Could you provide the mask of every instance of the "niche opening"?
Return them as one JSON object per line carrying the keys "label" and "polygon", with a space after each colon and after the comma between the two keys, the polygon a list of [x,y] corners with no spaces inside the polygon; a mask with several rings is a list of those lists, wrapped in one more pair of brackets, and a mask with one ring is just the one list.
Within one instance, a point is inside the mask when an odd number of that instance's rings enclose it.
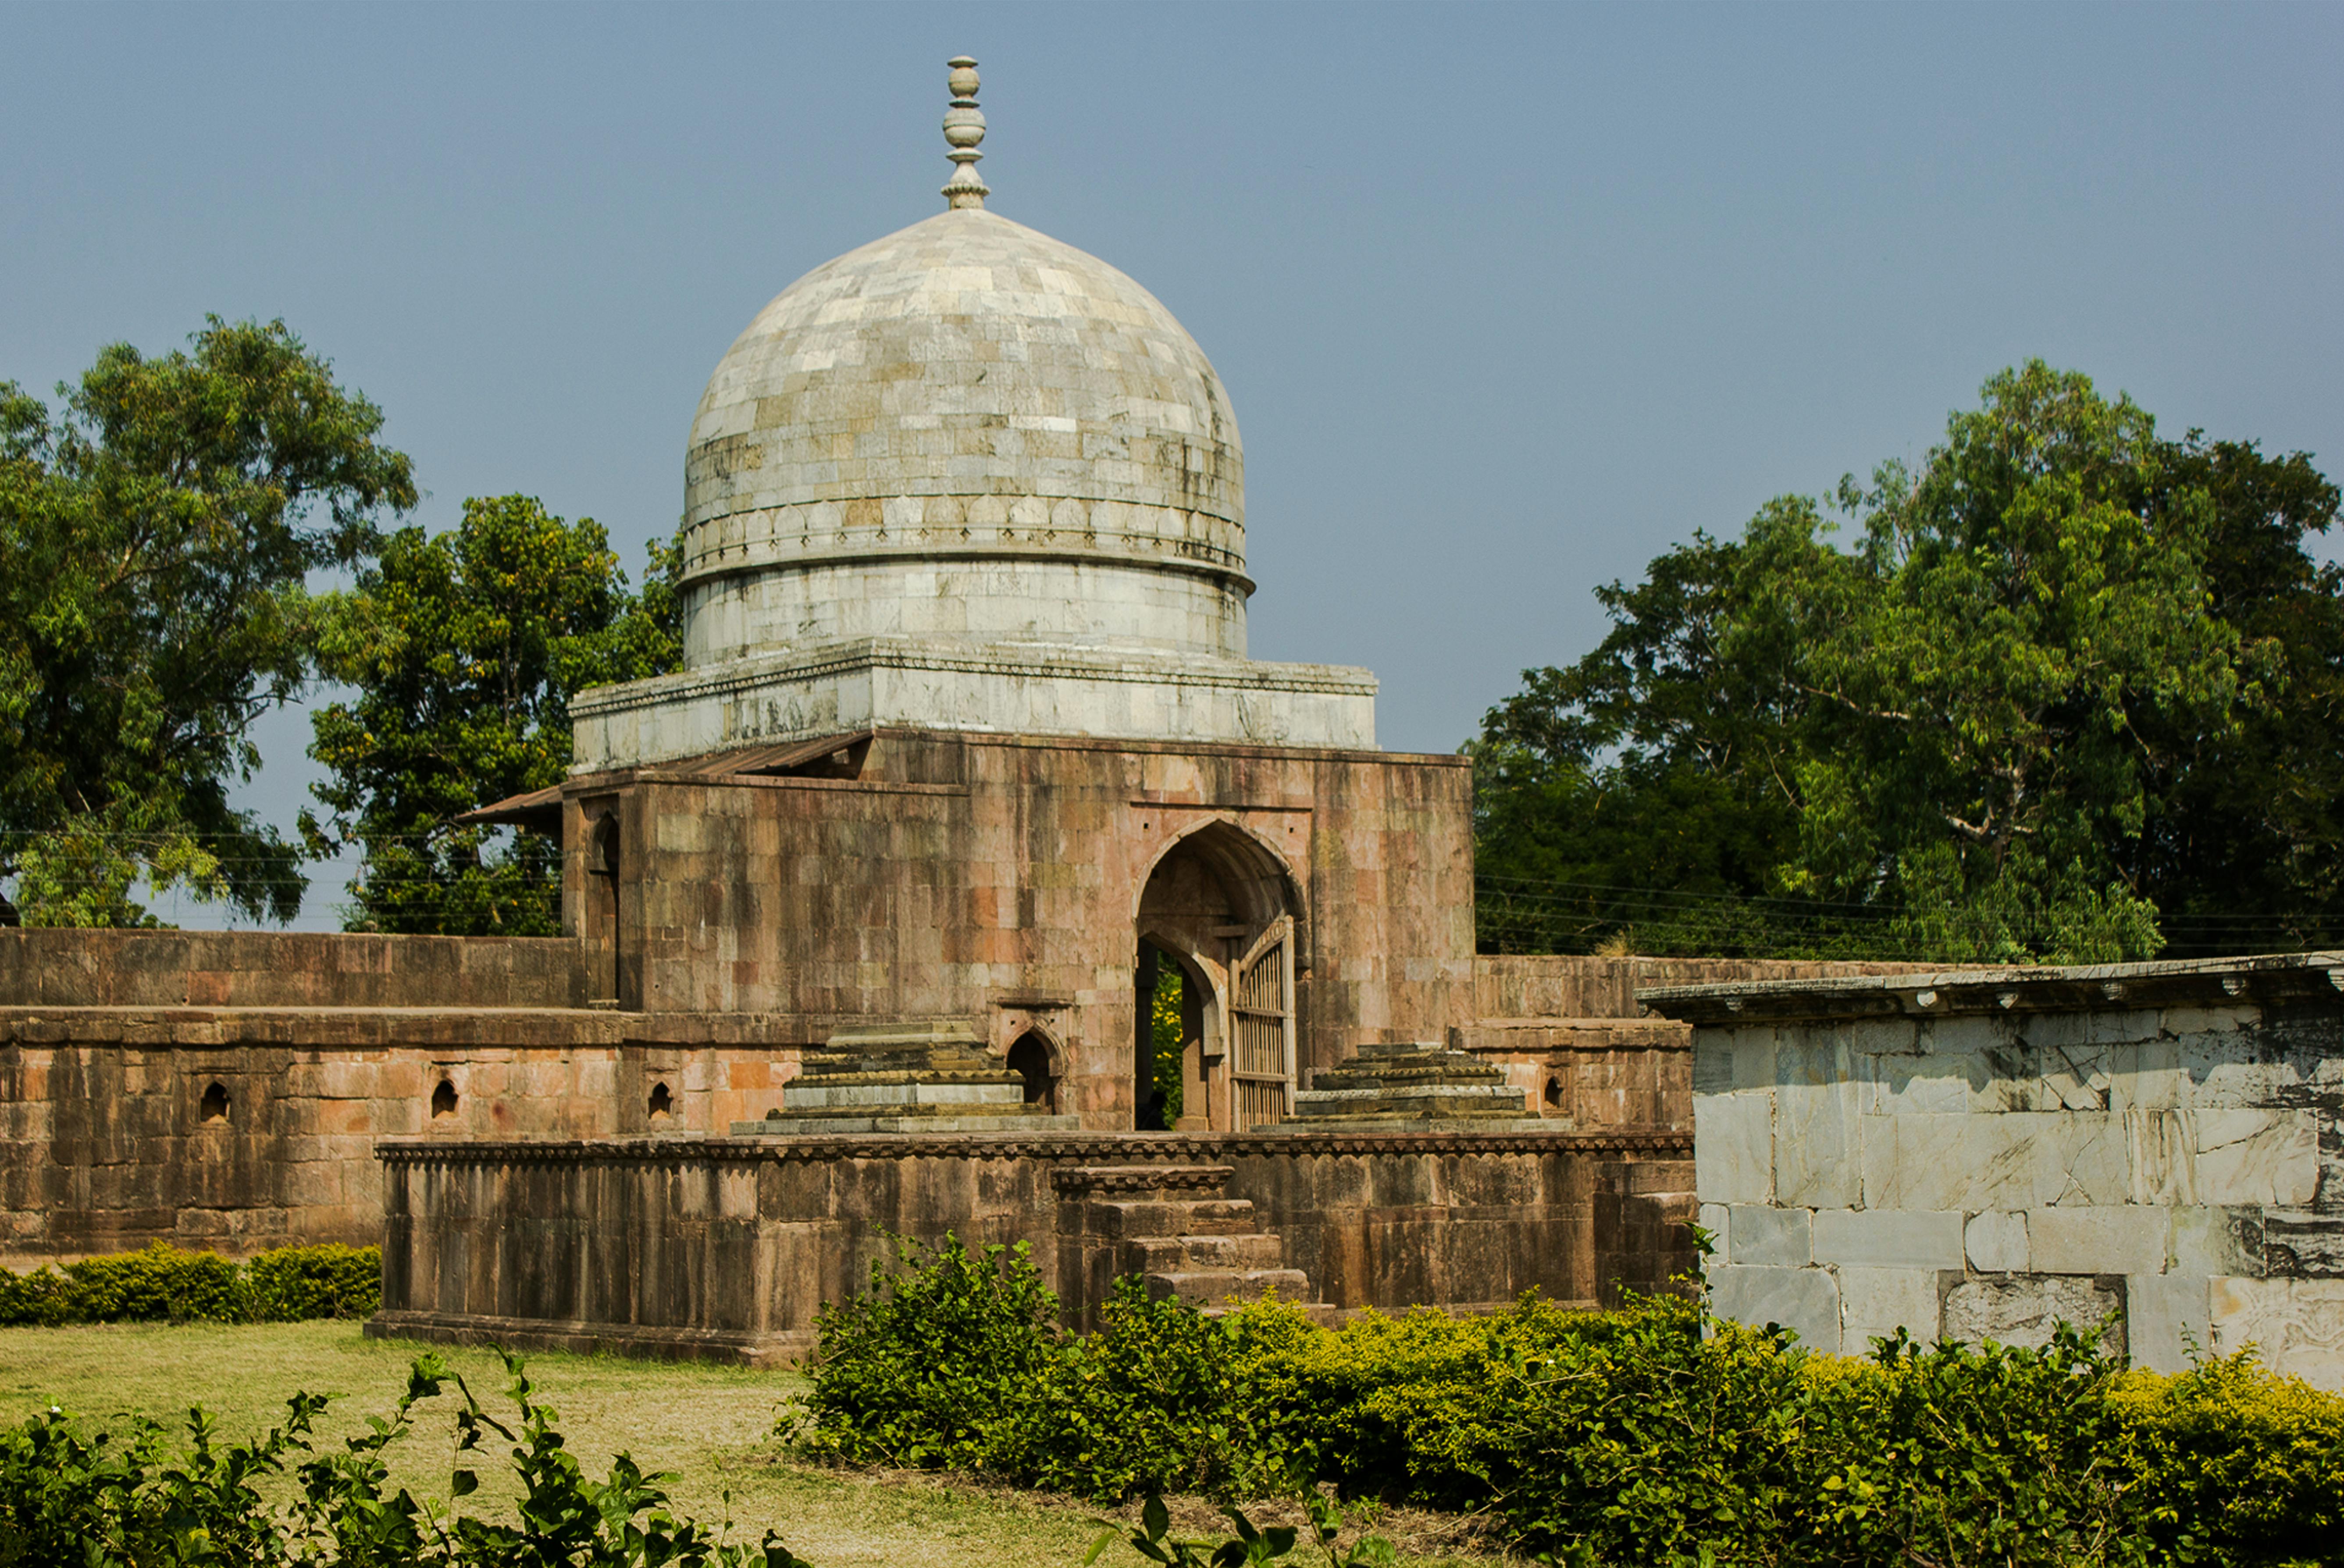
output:
{"label": "niche opening", "polygon": [[1024,1079],[1023,1098],[1026,1104],[1040,1104],[1054,1114],[1057,1108],[1057,1081],[1053,1072],[1048,1044],[1037,1032],[1027,1031],[1010,1047],[1005,1065]]}
{"label": "niche opening", "polygon": [[199,1111],[201,1120],[206,1123],[224,1123],[229,1119],[230,1100],[223,1083],[215,1081],[207,1087],[200,1099]]}
{"label": "niche opening", "polygon": [[431,1097],[431,1114],[434,1118],[452,1117],[458,1108],[458,1094],[450,1080],[443,1078],[435,1088]]}
{"label": "niche opening", "polygon": [[672,1095],[668,1086],[663,1082],[655,1085],[649,1097],[648,1110],[650,1118],[654,1121],[662,1121],[670,1118],[672,1109]]}

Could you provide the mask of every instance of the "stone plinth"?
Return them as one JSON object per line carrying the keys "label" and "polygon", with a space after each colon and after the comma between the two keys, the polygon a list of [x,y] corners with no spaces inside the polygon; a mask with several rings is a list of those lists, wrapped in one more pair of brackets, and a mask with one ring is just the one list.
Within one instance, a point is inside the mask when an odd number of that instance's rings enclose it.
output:
{"label": "stone plinth", "polygon": [[862,1026],[838,1031],[823,1049],[803,1054],[800,1075],[783,1087],[782,1105],[761,1120],[733,1123],[735,1137],[909,1132],[956,1133],[1076,1130],[1080,1118],[1052,1114],[1044,1105],[1026,1102],[1024,1078],[985,1053],[985,1036],[965,1023],[945,1021],[921,1024]]}
{"label": "stone plinth", "polygon": [[383,1308],[369,1333],[777,1363],[812,1350],[816,1310],[864,1289],[873,1261],[893,1257],[895,1238],[1028,1244],[1042,1278],[1058,1282],[1068,1321],[1079,1323],[1127,1261],[1173,1292],[1217,1300],[1277,1287],[1333,1309],[1494,1308],[1531,1289],[1561,1302],[1615,1301],[1622,1286],[1652,1290],[1692,1263],[1690,1235],[1678,1221],[1692,1199],[1688,1142],[1673,1135],[1585,1135],[1534,1134],[895,1136],[441,1143],[403,1139],[382,1144],[387,1216]]}
{"label": "stone plinth", "polygon": [[1450,1126],[1495,1131],[1537,1129],[1543,1121],[1526,1108],[1524,1091],[1508,1084],[1506,1072],[1469,1054],[1435,1042],[1364,1044],[1351,1061],[1316,1072],[1311,1087],[1294,1095],[1292,1121],[1283,1125],[1287,1131],[1438,1130]]}

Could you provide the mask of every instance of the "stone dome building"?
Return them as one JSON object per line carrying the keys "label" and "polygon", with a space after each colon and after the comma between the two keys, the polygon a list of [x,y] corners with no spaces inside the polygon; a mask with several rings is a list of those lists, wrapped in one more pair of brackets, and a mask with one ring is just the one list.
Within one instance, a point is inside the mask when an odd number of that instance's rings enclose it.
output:
{"label": "stone dome building", "polygon": [[[1283,744],[1372,746],[1374,680],[1365,670],[1248,662],[1242,447],[1228,393],[1198,344],[1145,288],[1100,259],[985,209],[982,186],[947,187],[948,210],[816,268],[762,309],[718,364],[693,419],[687,458],[684,556],[685,674],[590,693],[576,703],[581,767],[628,764],[880,723],[1005,733],[1146,738],[1173,735]],[[971,86],[946,130],[971,168],[983,129]]]}
{"label": "stone dome building", "polygon": [[1095,258],[990,212],[972,207],[937,215],[816,268],[763,309],[719,364],[694,418],[687,465],[686,568],[695,664],[742,656],[769,645],[877,634],[1067,642],[1242,658],[1246,651],[1242,454],[1228,397],[1201,349],[1164,307],[1132,279]]}
{"label": "stone dome building", "polygon": [[575,700],[575,769],[561,784],[468,814],[560,836],[564,935],[554,938],[60,931],[0,933],[0,1254],[69,1255],[173,1237],[241,1251],[283,1240],[384,1242],[382,1332],[767,1361],[807,1349],[820,1305],[855,1291],[900,1236],[1024,1242],[1077,1320],[1126,1273],[1202,1304],[1279,1292],[1339,1308],[1599,1299],[1622,1280],[1654,1287],[1692,1257],[1667,1218],[1692,1212],[1682,1043],[1633,1020],[1634,961],[1476,958],[1468,762],[1377,751],[1365,671],[1249,661],[1242,451],[1228,396],[1199,347],[1143,288],[1105,263],[984,209],[974,62],[953,61],[948,209],[813,271],[761,311],[715,369],[688,440],[685,670]]}

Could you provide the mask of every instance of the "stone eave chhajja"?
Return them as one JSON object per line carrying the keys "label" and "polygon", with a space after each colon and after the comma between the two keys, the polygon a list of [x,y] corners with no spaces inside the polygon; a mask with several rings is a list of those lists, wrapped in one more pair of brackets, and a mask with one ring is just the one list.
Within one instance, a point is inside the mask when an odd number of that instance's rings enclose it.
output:
{"label": "stone eave chhajja", "polygon": [[2310,953],[2097,966],[1977,967],[1915,971],[1908,974],[1654,987],[1635,993],[1645,1012],[1697,1026],[1730,1026],[1763,1022],[1819,1022],[1874,1017],[2115,1011],[2153,1007],[2336,999],[2344,988],[2344,952]]}

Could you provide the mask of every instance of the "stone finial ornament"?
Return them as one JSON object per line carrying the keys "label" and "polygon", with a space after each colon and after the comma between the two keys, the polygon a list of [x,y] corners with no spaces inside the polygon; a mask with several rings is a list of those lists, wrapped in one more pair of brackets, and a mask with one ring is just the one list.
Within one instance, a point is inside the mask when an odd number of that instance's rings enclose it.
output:
{"label": "stone finial ornament", "polygon": [[984,155],[977,149],[985,133],[985,119],[975,100],[980,83],[975,58],[961,56],[949,60],[951,105],[943,122],[944,134],[951,150],[947,156],[956,166],[955,173],[941,192],[947,199],[949,209],[982,208],[989,188],[975,171],[975,165]]}

